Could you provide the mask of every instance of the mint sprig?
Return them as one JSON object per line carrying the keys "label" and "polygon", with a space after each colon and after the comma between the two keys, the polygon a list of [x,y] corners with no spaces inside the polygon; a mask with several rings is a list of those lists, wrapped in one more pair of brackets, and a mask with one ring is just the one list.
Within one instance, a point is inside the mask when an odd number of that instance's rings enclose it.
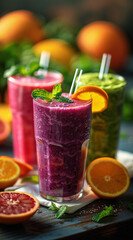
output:
{"label": "mint sprig", "polygon": [[67,206],[65,205],[64,205],[60,207],[58,211],[55,215],[55,217],[59,219],[60,218],[65,214],[67,210]]}
{"label": "mint sprig", "polygon": [[103,210],[99,213],[95,214],[92,218],[93,221],[98,222],[103,218],[111,215],[114,213],[114,209],[113,206],[109,205],[111,206],[105,206],[105,209]]}
{"label": "mint sprig", "polygon": [[39,98],[43,100],[46,100],[50,102],[53,100],[60,102],[63,102],[72,103],[74,102],[70,99],[66,97],[60,95],[62,95],[62,90],[61,83],[58,84],[53,87],[52,93],[47,91],[43,89],[35,89],[33,90],[31,96],[34,98],[32,99],[37,99]]}
{"label": "mint sprig", "polygon": [[55,215],[55,217],[59,219],[59,218],[63,218],[61,217],[66,213],[68,208],[67,205],[64,205],[58,208],[55,203],[52,202],[50,207],[48,208],[53,211],[57,211]]}
{"label": "mint sprig", "polygon": [[35,75],[35,74],[39,69],[43,69],[43,70],[45,69],[39,66],[39,62],[32,62],[30,63],[28,64],[30,65],[17,65],[13,66],[9,69],[7,69],[4,73],[4,77],[6,78],[12,75],[30,76],[36,76],[34,77],[41,79],[45,77],[41,75]]}
{"label": "mint sprig", "polygon": [[33,90],[31,95],[33,98],[34,99],[38,99],[39,98],[43,100],[51,101],[53,97],[52,93],[47,91],[43,89],[36,89],[34,90]]}

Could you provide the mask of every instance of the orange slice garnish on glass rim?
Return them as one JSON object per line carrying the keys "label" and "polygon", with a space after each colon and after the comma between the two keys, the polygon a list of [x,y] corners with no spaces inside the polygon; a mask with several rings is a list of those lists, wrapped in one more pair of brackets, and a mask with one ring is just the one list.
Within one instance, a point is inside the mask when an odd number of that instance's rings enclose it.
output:
{"label": "orange slice garnish on glass rim", "polygon": [[108,157],[101,157],[103,158],[98,158],[92,161],[88,166],[86,172],[86,178],[87,182],[91,187],[93,192],[99,196],[103,198],[112,198],[117,197],[121,195],[126,192],[129,186],[130,182],[130,177],[128,172],[124,165],[115,159]]}
{"label": "orange slice garnish on glass rim", "polygon": [[87,101],[92,100],[92,113],[102,112],[103,111],[107,108],[108,104],[108,95],[104,90],[99,87],[90,85],[86,85],[88,86],[81,87],[72,95],[72,99],[76,99],[84,101]]}

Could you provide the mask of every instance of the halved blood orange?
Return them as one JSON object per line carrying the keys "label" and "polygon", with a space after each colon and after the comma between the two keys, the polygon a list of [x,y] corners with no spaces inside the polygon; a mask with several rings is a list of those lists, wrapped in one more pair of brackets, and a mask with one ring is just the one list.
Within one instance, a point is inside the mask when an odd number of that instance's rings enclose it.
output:
{"label": "halved blood orange", "polygon": [[9,123],[4,121],[1,119],[0,120],[0,143],[4,142],[8,137],[10,135],[11,131],[11,127]]}
{"label": "halved blood orange", "polygon": [[0,192],[0,223],[9,224],[14,224],[22,222],[28,219],[29,218],[38,210],[39,206],[39,201],[32,195],[27,193],[21,192],[6,191],[4,192]]}
{"label": "halved blood orange", "polygon": [[88,85],[86,86],[81,87],[72,95],[72,99],[78,99],[83,101],[87,101],[92,100],[92,113],[101,112],[105,110],[107,108],[108,104],[108,95],[104,90],[99,87],[90,85]]}
{"label": "halved blood orange", "polygon": [[86,179],[88,183],[91,187],[94,193],[103,198],[112,198],[117,197],[121,195],[126,192],[129,186],[130,182],[130,177],[128,172],[124,165],[115,159],[107,157],[102,157],[104,158],[99,158],[92,161],[88,166],[86,172]]}
{"label": "halved blood orange", "polygon": [[7,159],[0,159],[0,189],[5,189],[7,187],[14,185],[15,183],[18,179],[20,175],[20,169],[19,165],[12,161],[13,160]]}
{"label": "halved blood orange", "polygon": [[19,165],[20,169],[20,177],[22,177],[28,174],[28,172],[33,170],[33,167],[31,165],[16,159],[6,156],[0,156],[0,161],[1,159],[5,160],[3,159],[8,159],[12,161],[13,161]]}

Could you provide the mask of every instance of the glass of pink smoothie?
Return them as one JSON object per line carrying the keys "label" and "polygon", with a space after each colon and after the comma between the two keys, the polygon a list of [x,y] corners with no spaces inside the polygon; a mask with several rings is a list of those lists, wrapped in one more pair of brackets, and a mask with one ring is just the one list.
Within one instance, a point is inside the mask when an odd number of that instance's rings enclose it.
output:
{"label": "glass of pink smoothie", "polygon": [[[78,100],[73,100],[73,103],[59,102],[56,101],[48,102],[45,100],[37,99],[33,100],[34,122],[35,134],[37,150],[40,192],[40,193],[44,198],[49,199],[60,202],[74,199],[78,199],[82,195],[85,172],[87,150],[90,132],[91,114],[91,102],[86,102]],[[64,95],[68,97],[68,93]]]}
{"label": "glass of pink smoothie", "polygon": [[9,105],[10,104],[11,109],[13,118],[12,124],[13,130],[13,142],[14,152],[15,158],[16,158],[35,167],[37,166],[36,146],[35,141],[34,135],[33,116],[33,103],[31,95],[32,91],[37,88],[42,89],[42,88],[48,91],[52,92],[53,87],[57,84],[63,82],[63,78],[62,74],[54,72],[47,72],[45,73],[44,74],[44,79],[39,79],[35,77],[27,76],[20,76],[18,75],[14,76],[10,76],[8,79]]}

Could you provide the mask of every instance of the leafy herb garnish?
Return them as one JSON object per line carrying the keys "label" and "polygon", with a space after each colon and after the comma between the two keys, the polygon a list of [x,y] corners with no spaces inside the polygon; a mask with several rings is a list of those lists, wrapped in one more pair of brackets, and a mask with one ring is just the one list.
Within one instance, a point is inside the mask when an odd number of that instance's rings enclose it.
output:
{"label": "leafy herb garnish", "polygon": [[93,221],[98,222],[103,218],[111,215],[114,213],[114,208],[111,206],[105,206],[105,209],[103,210],[99,213],[94,215],[92,218]]}
{"label": "leafy herb garnish", "polygon": [[4,77],[6,77],[6,78],[12,75],[16,75],[29,76],[36,76],[34,77],[41,79],[45,77],[41,75],[35,75],[35,74],[39,69],[43,69],[43,70],[45,69],[39,66],[39,62],[31,62],[30,64],[25,66],[23,65],[17,65],[13,66],[4,73]]}
{"label": "leafy herb garnish", "polygon": [[66,213],[68,208],[67,205],[64,205],[58,208],[55,203],[52,202],[50,207],[48,208],[53,211],[57,210],[57,214],[56,212],[55,217],[59,219],[60,218]]}
{"label": "leafy herb garnish", "polygon": [[39,177],[36,175],[31,175],[33,176],[28,176],[23,178],[21,181],[21,183],[28,182],[35,183],[35,184],[39,183]]}
{"label": "leafy herb garnish", "polygon": [[62,102],[73,103],[73,101],[72,100],[68,98],[63,96],[60,96],[55,98],[54,97],[55,101]]}
{"label": "leafy herb garnish", "polygon": [[43,100],[46,100],[50,102],[53,100],[60,102],[63,102],[72,103],[74,102],[70,99],[66,97],[62,96],[61,97],[62,92],[62,88],[60,83],[56,85],[53,88],[52,93],[47,91],[43,89],[35,89],[33,90],[31,95],[34,99],[38,99],[39,98]]}
{"label": "leafy herb garnish", "polygon": [[52,202],[50,207],[48,208],[53,211],[58,210],[58,208],[55,204],[55,203]]}
{"label": "leafy herb garnish", "polygon": [[55,213],[56,218],[60,218],[65,214],[67,210],[67,206],[66,205],[62,205],[64,206],[61,206],[56,214]]}
{"label": "leafy herb garnish", "polygon": [[32,95],[31,95],[34,99],[38,99],[39,98],[43,100],[51,101],[53,97],[52,93],[47,91],[43,89],[36,89],[32,91]]}

